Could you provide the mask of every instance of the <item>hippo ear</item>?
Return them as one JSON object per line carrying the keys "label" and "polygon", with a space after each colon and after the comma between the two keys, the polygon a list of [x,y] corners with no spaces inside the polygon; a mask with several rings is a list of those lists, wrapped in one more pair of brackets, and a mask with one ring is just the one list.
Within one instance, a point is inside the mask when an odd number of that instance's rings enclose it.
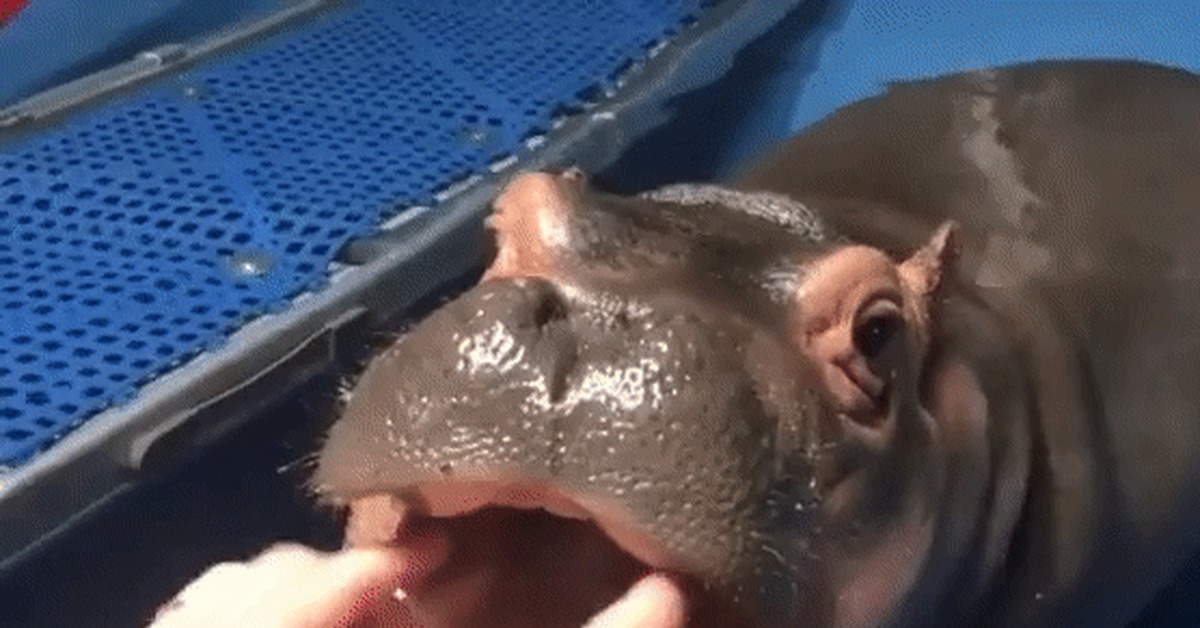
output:
{"label": "hippo ear", "polygon": [[945,278],[953,273],[961,254],[961,238],[958,224],[953,221],[944,221],[934,232],[926,243],[899,266],[900,274],[910,292],[927,306],[932,306]]}
{"label": "hippo ear", "polygon": [[898,266],[898,272],[908,294],[905,309],[910,320],[914,322],[915,331],[922,356],[929,349],[937,324],[942,288],[953,273],[961,254],[959,226],[954,221],[945,221],[938,227],[924,245]]}

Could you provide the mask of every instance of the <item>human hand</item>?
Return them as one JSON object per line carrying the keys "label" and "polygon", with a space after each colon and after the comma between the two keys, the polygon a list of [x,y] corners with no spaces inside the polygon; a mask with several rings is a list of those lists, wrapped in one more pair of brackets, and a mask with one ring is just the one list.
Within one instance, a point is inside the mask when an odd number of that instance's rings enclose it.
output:
{"label": "human hand", "polygon": [[311,628],[404,625],[403,608],[398,607],[394,594],[434,569],[445,554],[444,544],[423,547],[354,549],[333,553],[320,552],[298,544],[280,542],[247,562],[224,562],[211,567],[160,609],[150,628],[179,628],[231,626],[247,627]]}
{"label": "human hand", "polygon": [[[225,562],[210,568],[161,609],[150,628],[180,628],[234,626],[241,628],[349,628],[438,627],[450,624],[422,607],[420,601],[395,592],[417,587],[421,579],[437,569],[448,553],[446,540],[428,539],[424,544],[405,547],[378,547],[327,553],[290,543],[277,544],[248,562]],[[638,582],[622,597],[588,621],[586,628],[682,628],[685,615],[682,593],[665,577],[652,574]]]}

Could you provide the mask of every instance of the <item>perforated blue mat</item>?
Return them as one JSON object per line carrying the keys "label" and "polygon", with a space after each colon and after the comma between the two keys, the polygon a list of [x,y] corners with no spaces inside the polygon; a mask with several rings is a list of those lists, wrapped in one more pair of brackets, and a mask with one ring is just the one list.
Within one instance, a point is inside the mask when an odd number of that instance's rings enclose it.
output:
{"label": "perforated blue mat", "polygon": [[335,254],[347,241],[371,232],[402,208],[430,203],[437,189],[517,149],[522,140],[547,128],[557,111],[577,104],[600,78],[611,82],[623,66],[699,13],[706,0],[443,0],[361,0],[321,18],[294,35],[269,40],[244,53],[218,60],[69,119],[53,129],[0,143],[0,466],[20,464],[102,409],[129,399],[141,384],[219,343],[245,321],[286,305],[292,296],[321,287]]}

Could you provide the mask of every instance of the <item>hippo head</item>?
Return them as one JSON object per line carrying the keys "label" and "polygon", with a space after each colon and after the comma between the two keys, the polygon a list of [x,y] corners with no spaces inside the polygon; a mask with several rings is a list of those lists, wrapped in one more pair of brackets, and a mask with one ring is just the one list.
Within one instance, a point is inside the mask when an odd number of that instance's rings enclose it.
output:
{"label": "hippo head", "polygon": [[621,558],[600,559],[600,546],[580,536],[557,546],[553,566],[528,548],[528,562],[555,574],[586,573],[590,587],[656,569],[693,583],[694,607],[756,625],[849,623],[855,617],[876,618],[910,589],[932,534],[932,503],[943,474],[935,462],[938,434],[923,401],[923,367],[936,326],[939,289],[956,256],[955,227],[943,224],[922,247],[901,259],[834,237],[817,215],[791,198],[706,186],[673,186],[631,198],[594,192],[580,172],[520,174],[502,191],[488,220],[497,253],[479,284],[434,312],[373,360],[349,396],[344,415],[329,432],[313,482],[322,494],[351,508],[349,543],[390,542],[413,519],[454,521],[466,546],[476,524],[483,539],[484,511],[536,509],[545,520],[524,519],[524,548],[584,524]]}

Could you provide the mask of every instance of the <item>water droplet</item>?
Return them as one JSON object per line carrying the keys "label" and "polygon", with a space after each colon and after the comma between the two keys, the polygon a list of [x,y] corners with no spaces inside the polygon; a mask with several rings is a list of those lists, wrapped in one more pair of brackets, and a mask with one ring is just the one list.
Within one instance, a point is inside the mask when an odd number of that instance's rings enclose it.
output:
{"label": "water droplet", "polygon": [[475,146],[481,146],[490,143],[494,136],[493,131],[487,127],[479,126],[463,126],[456,133],[456,139],[463,143]]}
{"label": "water droplet", "polygon": [[210,92],[208,88],[202,85],[188,84],[182,87],[180,91],[185,98],[192,99],[199,99],[208,96]]}
{"label": "water droplet", "polygon": [[261,277],[269,273],[273,265],[273,260],[271,255],[263,251],[248,249],[242,249],[225,258],[225,268],[232,277],[238,280]]}

